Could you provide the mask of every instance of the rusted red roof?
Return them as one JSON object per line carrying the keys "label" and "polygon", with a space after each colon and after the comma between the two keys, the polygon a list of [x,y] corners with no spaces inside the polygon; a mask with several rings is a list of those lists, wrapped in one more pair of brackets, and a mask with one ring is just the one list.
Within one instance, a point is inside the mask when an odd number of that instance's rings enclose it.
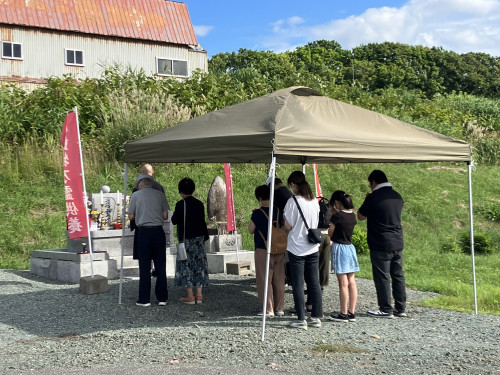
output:
{"label": "rusted red roof", "polygon": [[0,24],[7,24],[76,32],[150,40],[189,45],[198,45],[186,4],[174,1],[156,0],[0,0]]}

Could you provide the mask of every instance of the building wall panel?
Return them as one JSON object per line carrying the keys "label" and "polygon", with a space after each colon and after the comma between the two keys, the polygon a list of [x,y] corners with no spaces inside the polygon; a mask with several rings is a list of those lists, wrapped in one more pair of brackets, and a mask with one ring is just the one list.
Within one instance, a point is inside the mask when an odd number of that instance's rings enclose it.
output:
{"label": "building wall panel", "polygon": [[[4,59],[0,60],[0,79],[11,76],[15,76],[24,79],[37,79],[70,74],[80,79],[100,77],[105,66],[116,64],[131,67],[135,69],[143,68],[147,75],[152,75],[156,73],[156,57],[169,58],[188,61],[188,69],[190,73],[197,68],[207,72],[207,52],[195,52],[187,46],[183,46],[120,38],[105,38],[101,36],[91,36],[79,34],[63,33],[54,33],[46,31],[18,28],[10,29],[0,25],[0,34],[3,40],[7,40],[22,44],[23,60],[19,61]],[[64,66],[64,53],[66,48],[84,51],[84,67]]]}

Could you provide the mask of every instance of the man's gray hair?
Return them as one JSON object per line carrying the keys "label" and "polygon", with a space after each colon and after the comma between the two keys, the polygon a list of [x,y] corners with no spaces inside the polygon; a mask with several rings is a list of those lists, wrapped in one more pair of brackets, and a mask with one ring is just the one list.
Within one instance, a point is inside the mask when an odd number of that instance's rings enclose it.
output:
{"label": "man's gray hair", "polygon": [[139,181],[138,186],[139,190],[143,188],[145,186],[152,186],[153,182],[151,178],[144,178]]}

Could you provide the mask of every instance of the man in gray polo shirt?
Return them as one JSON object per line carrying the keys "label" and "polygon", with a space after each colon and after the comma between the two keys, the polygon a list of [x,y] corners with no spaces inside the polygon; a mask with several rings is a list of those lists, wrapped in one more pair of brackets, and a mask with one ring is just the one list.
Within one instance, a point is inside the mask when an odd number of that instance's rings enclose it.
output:
{"label": "man in gray polo shirt", "polygon": [[140,281],[139,282],[139,298],[136,305],[143,306],[150,306],[151,276],[150,278],[151,263],[152,259],[156,268],[157,278],[155,288],[155,294],[160,306],[166,305],[168,296],[166,273],[166,238],[163,229],[163,221],[168,219],[168,206],[165,194],[152,188],[154,179],[150,176],[144,176],[138,183],[139,190],[131,195],[128,211],[129,220],[135,219],[136,226],[141,229],[136,233],[137,239],[137,252],[139,264]]}

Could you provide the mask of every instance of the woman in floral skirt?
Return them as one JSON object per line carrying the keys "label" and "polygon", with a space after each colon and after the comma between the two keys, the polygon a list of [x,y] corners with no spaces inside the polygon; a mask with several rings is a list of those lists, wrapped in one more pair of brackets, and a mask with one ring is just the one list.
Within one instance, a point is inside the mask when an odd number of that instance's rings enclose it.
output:
{"label": "woman in floral skirt", "polygon": [[[195,190],[195,184],[193,180],[186,177],[181,180],[178,184],[178,190],[182,199],[176,203],[175,210],[172,217],[172,223],[177,226],[177,235],[179,242],[184,242],[187,255],[187,260],[177,260],[174,285],[186,287],[187,296],[180,298],[180,301],[186,304],[201,304],[203,300],[202,293],[202,287],[209,285],[208,267],[204,244],[209,237],[205,217],[204,203],[192,196]],[[184,218],[184,212],[187,214]]]}

